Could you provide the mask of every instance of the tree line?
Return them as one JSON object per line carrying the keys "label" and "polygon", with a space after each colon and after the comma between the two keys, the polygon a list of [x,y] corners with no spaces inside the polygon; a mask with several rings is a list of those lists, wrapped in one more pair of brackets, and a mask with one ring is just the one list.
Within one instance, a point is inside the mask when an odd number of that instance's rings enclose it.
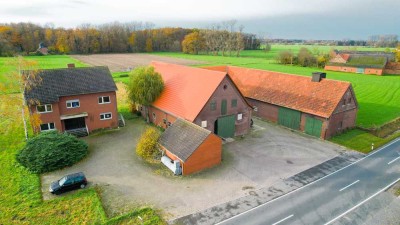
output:
{"label": "tree line", "polygon": [[[113,22],[99,25],[83,24],[75,28],[67,29],[49,24],[42,26],[31,23],[16,23],[0,24],[0,56],[11,56],[17,54],[34,54],[39,47],[39,44],[48,48],[49,52],[56,54],[84,54],[107,53],[149,52],[156,51],[172,51],[177,52],[182,51],[182,42],[186,36],[198,31],[197,29],[175,28],[166,27],[164,28],[154,28],[155,25],[149,22],[133,22],[125,23]],[[233,48],[229,46],[220,47],[220,43],[227,37],[225,31],[223,38],[210,40],[217,37],[214,32],[221,30],[217,26],[210,29],[203,29],[201,33],[208,33],[207,40],[215,44],[210,46],[208,51],[213,52],[218,51],[226,51]],[[253,49],[257,48],[257,42],[254,35],[248,34],[244,35],[240,29],[240,38],[235,39],[240,44],[234,45],[238,48],[249,48]],[[228,34],[231,45],[233,40]]]}
{"label": "tree line", "polygon": [[331,57],[332,53],[328,53],[320,52],[318,49],[314,49],[313,52],[308,49],[303,47],[299,51],[296,56],[292,51],[288,50],[279,52],[279,53],[276,59],[278,63],[283,64],[297,65],[305,67],[324,67]]}

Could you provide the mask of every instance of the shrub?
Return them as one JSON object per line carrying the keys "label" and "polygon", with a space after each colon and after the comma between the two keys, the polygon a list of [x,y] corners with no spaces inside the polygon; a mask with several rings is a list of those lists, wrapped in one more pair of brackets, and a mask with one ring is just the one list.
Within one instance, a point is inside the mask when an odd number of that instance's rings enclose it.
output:
{"label": "shrub", "polygon": [[52,171],[73,165],[87,155],[88,151],[88,145],[82,140],[80,140],[74,136],[67,134],[62,134],[55,131],[51,131],[49,132],[44,132],[33,138],[28,140],[26,146],[17,153],[17,161],[30,171],[36,173],[42,173]]}
{"label": "shrub", "polygon": [[295,59],[294,58],[293,52],[291,51],[283,51],[279,52],[279,53],[277,57],[277,61],[281,64],[293,64]]}
{"label": "shrub", "polygon": [[136,147],[136,154],[143,158],[147,160],[153,158],[157,155],[158,151],[157,144],[158,146],[158,140],[161,134],[160,133],[157,129],[153,127],[148,127],[142,135]]}

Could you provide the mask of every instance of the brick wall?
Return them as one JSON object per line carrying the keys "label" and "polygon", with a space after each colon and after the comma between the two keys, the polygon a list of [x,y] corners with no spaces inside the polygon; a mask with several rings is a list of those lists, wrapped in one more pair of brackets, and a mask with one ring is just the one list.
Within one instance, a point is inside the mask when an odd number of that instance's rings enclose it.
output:
{"label": "brick wall", "polygon": [[[335,71],[346,72],[357,73],[357,68],[353,67],[337,66],[332,66],[326,65],[324,69],[326,70]],[[383,74],[383,70],[382,69],[374,68],[365,68],[364,70],[364,74],[381,75]]]}
{"label": "brick wall", "polygon": [[[217,88],[213,94],[199,114],[193,122],[198,125],[201,126],[202,121],[207,121],[207,125],[206,129],[214,132],[214,125],[216,120],[221,116],[223,116],[221,113],[221,103],[223,99],[227,100],[227,111],[226,115],[235,115],[236,120],[235,125],[235,136],[243,135],[249,132],[250,126],[250,122],[252,113],[252,109],[246,102],[231,80],[227,75]],[[212,100],[216,102],[216,110],[211,110],[211,105]],[[237,107],[232,107],[232,99],[237,99]],[[237,114],[242,113],[242,119],[238,121]]]}
{"label": "brick wall", "polygon": [[[63,131],[65,130],[64,123],[60,119],[60,115],[66,115],[77,114],[85,112],[89,114],[85,119],[85,123],[88,128],[89,132],[97,129],[106,128],[113,128],[118,127],[118,117],[116,96],[116,92],[105,92],[103,93],[87,94],[81,95],[64,97],[60,97],[58,103],[53,103],[52,105],[53,111],[48,113],[41,113],[40,116],[42,123],[47,123],[54,122],[57,130]],[[67,108],[66,101],[71,100],[75,100],[79,98],[80,107],[76,108]],[[97,98],[101,96],[110,96],[110,103],[106,104],[99,104]],[[112,112],[112,118],[108,120],[100,120],[100,113],[107,113]],[[36,106],[31,107],[32,112],[36,112]]]}

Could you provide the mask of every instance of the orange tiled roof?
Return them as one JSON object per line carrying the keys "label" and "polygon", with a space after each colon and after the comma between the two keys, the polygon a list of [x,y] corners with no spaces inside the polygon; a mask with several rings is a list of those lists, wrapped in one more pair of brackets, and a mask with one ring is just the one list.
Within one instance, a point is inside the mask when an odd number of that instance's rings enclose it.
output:
{"label": "orange tiled roof", "polygon": [[350,57],[350,54],[338,54],[346,61],[348,61]]}
{"label": "orange tiled roof", "polygon": [[218,67],[208,67],[208,69],[227,72],[243,94],[246,97],[273,104],[293,109],[326,118],[330,117],[346,92],[351,85],[349,82],[323,79],[319,82],[312,82],[311,77],[301,76],[276,72],[261,70],[244,68],[229,66],[222,66]]}
{"label": "orange tiled roof", "polygon": [[155,71],[161,74],[165,84],[165,88],[158,99],[153,104],[153,106],[173,115],[193,122],[202,109],[226,75],[226,73],[199,68],[195,68],[173,64],[171,64],[160,62],[152,62],[151,64],[155,69]]}

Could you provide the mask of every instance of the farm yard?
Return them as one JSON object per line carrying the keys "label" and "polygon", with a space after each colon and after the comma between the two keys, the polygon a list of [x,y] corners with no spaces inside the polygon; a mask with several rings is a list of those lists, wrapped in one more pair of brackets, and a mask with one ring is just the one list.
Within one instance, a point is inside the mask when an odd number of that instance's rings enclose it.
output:
{"label": "farm yard", "polygon": [[[156,224],[164,224],[154,209],[143,207],[125,214],[110,214],[107,210],[108,205],[103,202],[100,190],[95,187],[48,201],[42,201],[40,181],[39,176],[28,172],[17,164],[14,156],[24,143],[22,124],[18,123],[11,127],[5,127],[1,122],[0,127],[0,165],[3,177],[0,181],[1,190],[0,197],[0,211],[7,212],[0,217],[0,224],[7,224],[11,221],[16,224],[24,224],[28,219],[33,223],[57,224],[61,222],[68,223],[82,224],[86,223],[119,224],[125,221],[137,219],[138,215]],[[108,65],[113,73],[114,80],[125,82],[129,79],[126,75],[127,68],[142,65],[146,65],[153,60],[157,60],[186,65],[200,66],[211,65],[230,65],[289,73],[305,76],[310,76],[312,72],[319,71],[323,69],[280,65],[275,62],[276,56],[280,50],[290,49],[295,52],[299,50],[301,46],[273,45],[271,51],[255,50],[243,51],[240,57],[231,57],[200,55],[190,55],[179,53],[162,52],[149,54],[108,54],[69,56],[65,55],[31,56],[25,58],[31,60],[36,60],[42,69],[53,68],[64,68],[69,63],[74,63],[78,67],[97,65]],[[400,117],[400,76],[380,76],[334,72],[329,71],[326,75],[328,79],[342,80],[351,82],[355,90],[360,107],[357,118],[357,126],[364,128],[375,128]],[[331,141],[365,153],[370,151],[371,143],[374,143],[376,148],[399,136],[400,132],[385,138],[377,137],[362,129],[354,129],[331,139]],[[8,63],[13,59],[1,57],[0,62],[0,82],[5,82],[5,74],[11,71],[13,67]],[[128,104],[124,102],[119,104],[119,110],[128,115]],[[319,51],[329,51],[331,46],[318,46]],[[120,95],[127,95],[119,82]],[[384,49],[359,48],[357,50],[382,50]],[[11,92],[16,92],[19,90],[7,90]]]}

